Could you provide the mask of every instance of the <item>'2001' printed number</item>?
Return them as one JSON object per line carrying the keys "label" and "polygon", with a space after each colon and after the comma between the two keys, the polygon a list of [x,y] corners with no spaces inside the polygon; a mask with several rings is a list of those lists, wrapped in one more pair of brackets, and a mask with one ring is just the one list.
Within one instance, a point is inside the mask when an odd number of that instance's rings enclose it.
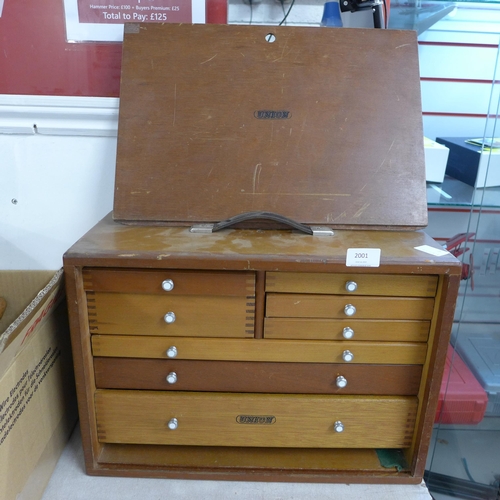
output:
{"label": "'2001' printed number", "polygon": [[364,259],[368,258],[368,253],[355,253],[355,258],[358,259]]}

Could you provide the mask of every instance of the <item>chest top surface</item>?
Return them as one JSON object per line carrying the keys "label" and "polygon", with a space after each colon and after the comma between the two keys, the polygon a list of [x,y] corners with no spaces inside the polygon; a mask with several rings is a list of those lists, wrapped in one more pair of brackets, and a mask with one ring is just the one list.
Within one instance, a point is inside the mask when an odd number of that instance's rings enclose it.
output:
{"label": "chest top surface", "polygon": [[[65,256],[65,262],[77,265],[102,265],[130,267],[138,266],[157,267],[236,269],[290,270],[333,271],[345,266],[347,249],[380,249],[380,267],[393,266],[406,268],[406,272],[428,272],[455,274],[460,273],[460,264],[456,258],[447,252],[442,255],[433,255],[434,251],[442,251],[442,247],[424,232],[364,231],[336,230],[333,236],[312,236],[288,230],[244,230],[228,229],[210,234],[196,234],[183,227],[143,226],[127,225],[115,222],[109,214],[69,249]],[[373,268],[352,268],[353,273],[357,269],[369,272],[378,272]],[[415,249],[427,245],[427,251]]]}

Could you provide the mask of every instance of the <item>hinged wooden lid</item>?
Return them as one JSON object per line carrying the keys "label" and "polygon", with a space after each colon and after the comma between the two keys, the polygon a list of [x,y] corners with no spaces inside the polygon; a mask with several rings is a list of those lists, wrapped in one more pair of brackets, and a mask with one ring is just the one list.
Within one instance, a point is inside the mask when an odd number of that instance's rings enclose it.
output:
{"label": "hinged wooden lid", "polygon": [[123,54],[114,215],[114,220],[135,223],[187,225],[202,222],[217,222],[244,212],[257,211],[274,212],[302,223],[347,228],[413,229],[427,225],[427,208],[417,43],[415,32],[386,30],[219,25],[132,24],[126,26]]}

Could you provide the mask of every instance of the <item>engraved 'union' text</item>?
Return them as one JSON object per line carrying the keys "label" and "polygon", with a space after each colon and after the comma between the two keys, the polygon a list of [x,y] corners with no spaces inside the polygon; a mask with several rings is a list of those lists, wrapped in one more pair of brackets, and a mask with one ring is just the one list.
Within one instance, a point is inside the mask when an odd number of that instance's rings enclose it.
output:
{"label": "engraved 'union' text", "polygon": [[259,110],[254,112],[254,117],[258,119],[262,119],[269,120],[267,119],[276,120],[287,119],[291,118],[291,112],[283,110]]}
{"label": "engraved 'union' text", "polygon": [[236,418],[237,423],[242,424],[270,425],[276,423],[276,417],[274,416],[247,415],[246,415],[238,415]]}

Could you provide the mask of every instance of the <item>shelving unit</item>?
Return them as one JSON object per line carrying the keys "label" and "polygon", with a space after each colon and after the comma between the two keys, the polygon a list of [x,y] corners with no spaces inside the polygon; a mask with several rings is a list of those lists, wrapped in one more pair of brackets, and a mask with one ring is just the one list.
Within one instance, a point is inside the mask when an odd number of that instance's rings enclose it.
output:
{"label": "shelving unit", "polygon": [[[457,356],[461,357],[487,393],[489,401],[484,418],[476,425],[454,425],[438,423],[435,427],[425,478],[431,493],[436,500],[455,498],[497,499],[500,491],[500,458],[497,452],[500,446],[500,412],[496,403],[500,389],[500,312],[499,304],[500,292],[500,187],[480,188],[470,186],[451,178],[446,178],[441,185],[428,185],[427,193],[430,215],[441,219],[441,224],[448,218],[460,215],[465,232],[461,258],[464,266],[469,266],[468,276],[461,283],[452,336],[452,344],[455,348],[454,363],[460,362]],[[485,114],[484,137],[498,136],[497,122],[498,108],[498,78],[494,76],[489,107]],[[496,76],[498,72],[497,66],[491,70]],[[489,155],[488,149],[481,154]]]}

